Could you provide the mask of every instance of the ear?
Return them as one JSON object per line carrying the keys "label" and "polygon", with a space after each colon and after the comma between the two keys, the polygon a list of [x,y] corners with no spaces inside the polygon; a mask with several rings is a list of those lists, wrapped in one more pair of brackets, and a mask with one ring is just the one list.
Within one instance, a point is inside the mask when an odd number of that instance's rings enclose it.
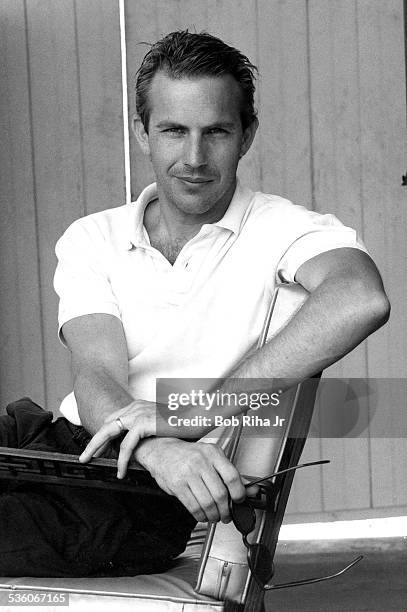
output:
{"label": "ear", "polygon": [[250,148],[252,144],[259,124],[256,117],[252,122],[244,131],[242,137],[241,147],[239,157],[241,158],[247,153]]}
{"label": "ear", "polygon": [[143,153],[148,156],[150,155],[149,137],[139,116],[134,114],[132,121],[132,130]]}

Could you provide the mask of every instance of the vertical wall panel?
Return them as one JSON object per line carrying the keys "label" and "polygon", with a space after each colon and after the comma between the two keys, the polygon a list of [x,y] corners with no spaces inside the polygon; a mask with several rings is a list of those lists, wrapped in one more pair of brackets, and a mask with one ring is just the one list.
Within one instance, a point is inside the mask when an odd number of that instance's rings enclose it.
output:
{"label": "vertical wall panel", "polygon": [[[366,241],[372,245],[374,255],[383,274],[385,285],[392,303],[390,323],[367,341],[369,376],[393,379],[406,376],[407,366],[405,306],[407,302],[406,276],[407,264],[406,217],[407,188],[401,186],[401,176],[405,171],[406,150],[405,127],[405,81],[403,17],[401,0],[391,0],[381,3],[358,0],[358,12],[360,76],[362,176],[364,214]],[[407,439],[371,439],[372,473],[372,496],[374,506],[400,505],[407,502],[407,484],[402,466],[407,463]],[[397,418],[395,407],[405,410],[405,398],[402,387],[394,380],[389,380],[387,384],[382,384],[379,389],[377,416],[386,425],[393,418]]]}
{"label": "vertical wall panel", "polygon": [[122,108],[121,58],[119,27],[119,8],[118,1],[106,0],[76,0],[77,58],[78,68],[81,140],[83,149],[84,198],[86,215],[125,203],[124,180],[123,115]]}
{"label": "vertical wall panel", "polygon": [[67,352],[60,347],[56,338],[57,320],[57,298],[52,287],[52,280],[56,262],[54,251],[55,241],[72,221],[85,213],[78,80],[76,49],[74,3],[70,0],[61,0],[57,3],[32,0],[27,3],[29,51],[33,131],[35,184],[39,235],[40,281],[45,354],[46,398],[47,407],[55,409],[70,386],[69,364]]}
{"label": "vertical wall panel", "polygon": [[0,68],[1,72],[0,129],[0,175],[1,179],[0,208],[0,285],[1,289],[0,300],[0,410],[4,409],[6,403],[28,394],[36,401],[42,403],[44,399],[43,359],[37,247],[37,230],[33,171],[31,153],[30,97],[27,58],[26,24],[23,0],[10,0],[2,3],[0,25]]}
{"label": "vertical wall panel", "polygon": [[209,15],[213,13],[213,9],[211,7],[211,0],[205,2],[195,3],[188,0],[180,0],[179,5],[179,10],[182,17],[183,27],[187,28],[191,31],[201,32],[199,31],[209,30],[208,23]]}
{"label": "vertical wall panel", "polygon": [[258,34],[260,79],[259,84],[260,102],[259,106],[260,128],[258,137],[261,144],[262,190],[281,195],[312,208],[311,169],[311,159],[308,81],[306,3],[293,0],[285,0],[281,2],[270,2],[266,0],[258,0]]}
{"label": "vertical wall panel", "polygon": [[1,228],[2,232],[1,377],[2,403],[25,394],[56,412],[63,395],[71,389],[69,354],[59,343],[57,336],[57,300],[52,284],[56,261],[54,253],[55,242],[71,222],[84,214],[124,203],[123,131],[119,18],[117,2],[74,0],[19,0],[1,3],[1,67],[6,87],[2,88],[2,143],[7,145],[1,149],[2,187]]}
{"label": "vertical wall panel", "polygon": [[[169,32],[177,29],[184,28],[184,16],[181,12],[180,0],[170,0],[166,2],[162,0],[154,0],[154,12],[157,29],[159,36],[161,36]],[[194,2],[194,8],[197,6]]]}
{"label": "vertical wall panel", "polygon": [[142,154],[132,132],[132,126],[133,118],[136,112],[134,86],[136,72],[144,56],[148,50],[148,46],[142,43],[153,43],[159,37],[155,14],[155,4],[149,0],[139,0],[137,3],[126,1],[125,6],[125,20],[127,56],[127,66],[129,90],[129,118],[131,170],[131,184],[132,200],[136,199],[144,187],[154,181],[154,177],[149,159]]}
{"label": "vertical wall panel", "polygon": [[[356,15],[356,0],[328,3],[323,0],[309,0],[309,12],[310,82],[314,193],[315,209],[321,212],[333,212],[346,224],[356,229],[363,235],[363,219],[360,182],[361,170],[360,148],[359,97]],[[330,370],[329,376],[345,376],[362,377],[366,375],[365,344],[353,352]]]}
{"label": "vertical wall panel", "polygon": [[[217,3],[216,10],[208,11],[208,31],[221,38],[244,53],[254,64],[258,64],[258,29],[256,7],[256,3],[245,0],[225,0]],[[257,136],[251,148],[239,165],[238,175],[244,184],[260,186],[261,168],[259,142]]]}
{"label": "vertical wall panel", "polygon": [[[356,10],[356,0],[328,3],[323,0],[309,0],[308,5],[309,66],[311,111],[311,131],[313,158],[313,191],[315,207],[317,211],[334,213],[346,224],[357,229],[361,234],[363,227],[360,186],[361,163],[360,156],[360,137],[358,83],[358,72]],[[323,470],[323,488],[324,510],[335,510],[341,508],[361,508],[370,506],[369,450],[367,438],[355,440],[330,438],[321,440],[322,455],[331,460],[331,464]],[[325,377],[364,377],[367,373],[365,344],[326,371]],[[335,402],[336,384],[330,394],[325,394],[325,404],[329,410],[330,402]],[[338,405],[339,410],[346,410]]]}
{"label": "vertical wall panel", "polygon": [[388,0],[384,2],[372,2],[368,0],[358,0],[359,60],[360,66],[361,146],[362,163],[361,172],[365,237],[382,272],[386,288],[393,304],[390,323],[368,340],[369,376],[405,377],[407,372],[406,327],[405,305],[407,300],[406,270],[407,266],[406,215],[407,188],[401,186],[401,176],[405,172],[406,154],[405,124],[406,118],[403,15],[402,0]]}

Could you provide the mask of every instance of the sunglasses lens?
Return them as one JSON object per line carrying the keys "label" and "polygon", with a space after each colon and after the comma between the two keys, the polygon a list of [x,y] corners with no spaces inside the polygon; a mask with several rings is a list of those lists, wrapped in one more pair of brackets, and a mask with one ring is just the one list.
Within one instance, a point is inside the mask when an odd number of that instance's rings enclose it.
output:
{"label": "sunglasses lens", "polygon": [[274,573],[274,567],[269,550],[262,544],[254,544],[249,547],[248,556],[249,566],[253,574],[261,584],[263,586],[271,579]]}
{"label": "sunglasses lens", "polygon": [[236,527],[242,535],[247,535],[253,531],[256,522],[256,518],[254,510],[248,505],[245,502],[241,503],[232,502],[231,507],[231,515],[234,523]]}

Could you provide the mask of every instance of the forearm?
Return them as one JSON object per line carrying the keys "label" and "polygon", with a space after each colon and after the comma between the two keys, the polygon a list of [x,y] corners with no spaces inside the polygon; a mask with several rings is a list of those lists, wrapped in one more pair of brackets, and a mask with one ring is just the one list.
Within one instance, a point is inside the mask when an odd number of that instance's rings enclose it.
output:
{"label": "forearm", "polygon": [[388,315],[385,299],[369,299],[361,283],[350,283],[348,278],[333,278],[326,281],[316,288],[290,322],[267,344],[244,359],[230,375],[221,388],[226,391],[236,390],[236,379],[242,378],[246,379],[263,378],[267,387],[271,379],[279,380],[274,386],[284,390],[326,368],[340,359],[352,350],[368,336],[386,322]]}
{"label": "forearm", "polygon": [[74,391],[82,424],[92,435],[98,431],[110,414],[130,404],[133,399],[126,387],[125,381],[119,381],[105,368],[101,366],[88,367],[83,366],[74,372]]}

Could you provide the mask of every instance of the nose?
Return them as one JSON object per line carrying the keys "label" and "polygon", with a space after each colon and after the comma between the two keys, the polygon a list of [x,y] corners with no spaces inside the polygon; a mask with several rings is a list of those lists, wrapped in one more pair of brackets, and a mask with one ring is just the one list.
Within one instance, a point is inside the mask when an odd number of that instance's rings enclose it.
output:
{"label": "nose", "polygon": [[206,165],[206,155],[205,144],[201,135],[191,135],[186,140],[185,144],[184,155],[184,163],[194,169],[198,168],[202,166]]}

